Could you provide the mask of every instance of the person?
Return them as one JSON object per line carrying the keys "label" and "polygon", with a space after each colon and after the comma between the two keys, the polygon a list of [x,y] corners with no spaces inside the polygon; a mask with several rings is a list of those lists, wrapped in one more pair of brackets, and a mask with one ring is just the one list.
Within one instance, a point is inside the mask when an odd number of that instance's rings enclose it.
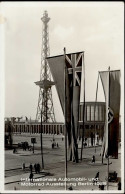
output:
{"label": "person", "polygon": [[121,190],[121,182],[119,180],[118,185],[118,190]]}
{"label": "person", "polygon": [[22,169],[25,170],[25,163],[22,164]]}
{"label": "person", "polygon": [[17,151],[15,147],[13,150],[13,153],[16,153]]}
{"label": "person", "polygon": [[32,174],[32,164],[30,163],[29,169],[30,167],[30,171]]}
{"label": "person", "polygon": [[97,131],[97,144],[99,144],[99,133]]}
{"label": "person", "polygon": [[92,163],[95,163],[95,156],[93,155],[92,159]]}
{"label": "person", "polygon": [[37,172],[37,166],[35,162],[34,167],[36,174]]}
{"label": "person", "polygon": [[91,135],[91,146],[93,146],[93,133],[92,131],[90,137]]}
{"label": "person", "polygon": [[57,149],[59,146],[57,141],[57,143]]}
{"label": "person", "polygon": [[54,147],[54,143],[52,143],[52,150]]}
{"label": "person", "polygon": [[40,173],[40,164],[38,162],[37,167],[37,172]]}
{"label": "person", "polygon": [[33,183],[33,173],[31,172],[29,176],[30,180],[30,183],[32,181]]}

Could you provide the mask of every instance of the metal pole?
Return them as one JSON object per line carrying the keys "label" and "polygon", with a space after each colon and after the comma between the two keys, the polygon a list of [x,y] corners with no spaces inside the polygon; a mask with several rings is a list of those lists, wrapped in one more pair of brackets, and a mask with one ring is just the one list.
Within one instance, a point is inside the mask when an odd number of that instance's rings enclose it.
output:
{"label": "metal pole", "polygon": [[[110,66],[108,69],[109,76],[108,77],[109,81],[108,84],[109,82],[108,87],[109,87],[108,90],[108,104],[107,109],[109,107],[110,101]],[[109,187],[109,155],[108,155],[107,162],[107,191]],[[108,147],[109,145],[109,124],[107,123],[108,131]],[[107,122],[108,122],[108,109],[107,111]],[[109,154],[109,147],[108,149],[108,154]]]}
{"label": "metal pole", "polygon": [[41,113],[41,151],[42,163],[42,169],[44,169],[44,164],[43,155],[43,151],[42,138],[42,131],[43,133],[42,124],[42,110]]}
{"label": "metal pole", "polygon": [[67,132],[66,117],[66,67],[65,60],[66,52],[66,48],[64,48],[64,113],[65,127],[65,190],[67,190],[67,180],[66,182],[67,176]]}
{"label": "metal pole", "polygon": [[[99,73],[98,76],[97,83],[96,96],[95,100],[94,113],[94,123],[95,135],[96,133],[96,129],[95,118],[96,106],[97,99],[98,87],[99,77]],[[95,154],[96,152],[96,144],[95,146]]]}
{"label": "metal pole", "polygon": [[107,191],[109,187],[109,157],[108,155],[107,162]]}
{"label": "metal pole", "polygon": [[83,146],[84,135],[85,127],[85,107],[86,109],[85,102],[85,65],[83,60],[83,70],[84,78],[83,82],[84,88],[84,98],[83,111],[83,125],[82,136],[81,149],[81,162],[82,160]]}

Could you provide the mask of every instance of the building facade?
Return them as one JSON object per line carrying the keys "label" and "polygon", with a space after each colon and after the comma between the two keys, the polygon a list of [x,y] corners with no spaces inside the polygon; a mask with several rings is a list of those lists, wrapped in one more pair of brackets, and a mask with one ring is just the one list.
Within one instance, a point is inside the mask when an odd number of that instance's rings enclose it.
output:
{"label": "building facade", "polygon": [[[85,128],[84,133],[84,137],[91,137],[95,135],[93,134],[98,134],[100,138],[102,138],[104,133],[105,116],[105,102],[87,102],[85,103],[85,107],[84,124]],[[83,125],[83,103],[80,104],[79,115],[79,124],[80,136],[82,135]]]}
{"label": "building facade", "polygon": [[[28,122],[23,121],[19,122],[15,122],[14,126],[16,127],[13,129],[13,133],[25,133],[36,134],[41,132],[41,124],[40,122],[30,121]],[[43,122],[42,127],[43,134],[64,134],[64,123],[44,123]],[[7,134],[8,130],[7,125],[5,125],[5,131]]]}
{"label": "building facade", "polygon": [[[105,116],[105,103],[103,102],[96,102],[96,105],[95,102],[87,102],[85,103],[85,107],[84,126],[85,126],[84,133],[84,137],[91,137],[92,134],[94,134],[98,133],[100,137],[103,137],[104,130]],[[39,122],[34,121],[30,120],[26,121],[22,120],[23,121],[15,121],[14,123],[14,127],[12,133],[25,133],[36,134],[41,132],[41,123]],[[51,122],[47,123],[43,123],[42,125],[42,128],[43,134],[64,134],[64,123],[58,122],[49,123]],[[80,136],[82,136],[83,126],[83,103],[80,104],[79,113],[79,126],[78,128]],[[5,124],[5,132],[8,133],[8,127],[6,121]]]}

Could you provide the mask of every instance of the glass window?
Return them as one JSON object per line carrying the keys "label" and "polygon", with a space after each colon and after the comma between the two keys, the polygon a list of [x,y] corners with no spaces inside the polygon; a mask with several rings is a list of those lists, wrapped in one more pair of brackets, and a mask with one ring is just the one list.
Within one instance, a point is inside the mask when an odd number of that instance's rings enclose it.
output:
{"label": "glass window", "polygon": [[99,109],[99,121],[102,121],[102,106],[100,104]]}
{"label": "glass window", "polygon": [[80,104],[79,116],[79,120],[82,121],[83,121],[83,105],[84,107],[83,103],[81,106]]}
{"label": "glass window", "polygon": [[91,106],[87,105],[87,121],[90,121],[90,107]]}
{"label": "glass window", "polygon": [[98,106],[96,104],[95,111],[95,121],[98,121]]}
{"label": "glass window", "polygon": [[91,121],[94,121],[94,106],[91,106]]}

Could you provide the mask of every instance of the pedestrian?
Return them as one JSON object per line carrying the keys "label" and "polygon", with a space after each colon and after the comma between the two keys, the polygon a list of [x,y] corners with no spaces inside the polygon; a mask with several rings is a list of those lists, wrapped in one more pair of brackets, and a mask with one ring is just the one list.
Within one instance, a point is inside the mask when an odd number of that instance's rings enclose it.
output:
{"label": "pedestrian", "polygon": [[33,169],[31,162],[29,167],[30,169],[31,174],[32,172],[32,167]]}
{"label": "pedestrian", "polygon": [[52,143],[52,150],[54,147],[54,143]]}
{"label": "pedestrian", "polygon": [[95,156],[93,155],[92,159],[92,163],[95,163]]}
{"label": "pedestrian", "polygon": [[59,146],[57,141],[57,143],[57,149]]}
{"label": "pedestrian", "polygon": [[25,163],[22,164],[22,169],[25,170]]}
{"label": "pedestrian", "polygon": [[37,172],[37,166],[35,162],[34,167],[36,174]]}
{"label": "pedestrian", "polygon": [[121,182],[119,180],[118,185],[118,190],[121,190]]}
{"label": "pedestrian", "polygon": [[92,131],[90,135],[91,139],[91,146],[93,146],[93,136],[94,136]]}
{"label": "pedestrian", "polygon": [[31,172],[29,176],[30,182],[33,182],[33,173]]}
{"label": "pedestrian", "polygon": [[38,162],[37,167],[37,172],[40,173],[40,164]]}
{"label": "pedestrian", "polygon": [[97,133],[97,144],[99,144],[99,133]]}
{"label": "pedestrian", "polygon": [[13,153],[16,153],[17,151],[15,147],[13,150]]}

